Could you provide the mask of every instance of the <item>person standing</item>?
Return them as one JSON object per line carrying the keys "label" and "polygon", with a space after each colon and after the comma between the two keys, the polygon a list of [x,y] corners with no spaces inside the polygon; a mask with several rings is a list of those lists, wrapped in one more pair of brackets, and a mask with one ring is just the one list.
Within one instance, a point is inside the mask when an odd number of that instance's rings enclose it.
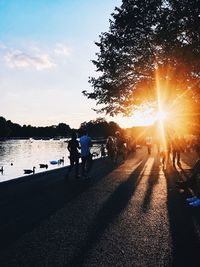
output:
{"label": "person standing", "polygon": [[114,140],[112,136],[108,136],[107,140],[106,141],[106,147],[108,158],[110,158],[111,162],[114,162],[116,152],[116,148]]}
{"label": "person standing", "polygon": [[151,154],[152,144],[152,137],[148,136],[146,139],[146,144],[149,156]]}
{"label": "person standing", "polygon": [[165,137],[165,141],[164,139],[160,146],[160,153],[162,164],[164,168],[167,167],[167,166],[169,162],[171,150],[171,142],[169,137]]}
{"label": "person standing", "polygon": [[172,142],[172,149],[173,165],[175,165],[175,161],[176,161],[178,166],[180,163],[181,146],[180,137],[179,139],[176,135]]}
{"label": "person standing", "polygon": [[82,136],[80,137],[81,155],[82,164],[81,169],[81,173],[83,177],[87,177],[88,179],[88,174],[91,169],[93,163],[92,160],[92,154],[90,153],[90,149],[92,145],[91,138],[89,137],[86,129],[82,129]]}
{"label": "person standing", "polygon": [[79,143],[77,139],[77,135],[75,131],[73,131],[71,135],[71,138],[69,142],[68,141],[68,146],[67,148],[70,154],[69,158],[70,160],[70,165],[68,169],[68,171],[66,175],[66,179],[67,179],[70,173],[74,166],[75,164],[75,177],[78,178],[79,178],[78,173],[78,169],[80,153],[79,152],[80,147]]}
{"label": "person standing", "polygon": [[116,131],[115,134],[116,150],[116,154],[115,163],[117,163],[120,156],[122,157],[123,162],[125,161],[126,153],[126,148],[124,143],[124,139],[122,137],[120,132],[118,131]]}

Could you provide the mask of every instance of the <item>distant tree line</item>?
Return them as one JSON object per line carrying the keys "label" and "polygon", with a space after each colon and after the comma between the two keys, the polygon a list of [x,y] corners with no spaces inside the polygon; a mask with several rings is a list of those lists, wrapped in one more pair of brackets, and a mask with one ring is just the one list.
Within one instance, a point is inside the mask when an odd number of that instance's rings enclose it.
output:
{"label": "distant tree line", "polygon": [[0,138],[18,138],[22,137],[26,138],[37,137],[47,137],[52,138],[60,136],[63,137],[69,137],[71,134],[72,130],[76,130],[79,133],[81,128],[86,128],[90,136],[95,137],[106,137],[109,135],[113,135],[117,130],[121,130],[121,129],[117,123],[113,122],[108,122],[104,119],[100,118],[86,122],[81,123],[81,124],[79,129],[73,129],[68,125],[64,123],[60,123],[57,125],[48,126],[44,127],[37,127],[29,125],[24,125],[22,126],[9,120],[7,120],[3,117],[0,117]]}

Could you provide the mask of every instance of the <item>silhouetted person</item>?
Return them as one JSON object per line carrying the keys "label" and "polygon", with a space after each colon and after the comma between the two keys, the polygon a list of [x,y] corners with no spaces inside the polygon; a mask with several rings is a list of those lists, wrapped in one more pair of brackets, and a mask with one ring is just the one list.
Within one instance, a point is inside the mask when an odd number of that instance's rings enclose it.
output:
{"label": "silhouetted person", "polygon": [[171,142],[169,138],[166,138],[164,142],[165,143],[161,145],[160,148],[160,154],[163,167],[165,167],[168,162],[169,162],[171,150]]}
{"label": "silhouetted person", "polygon": [[125,159],[126,149],[125,147],[124,140],[121,135],[119,131],[116,131],[115,136],[116,136],[115,140],[116,144],[116,155],[115,162],[117,163],[118,160],[121,155],[124,162]]}
{"label": "silhouetted person", "polygon": [[104,144],[101,144],[101,157],[105,157],[106,156]]}
{"label": "silhouetted person", "polygon": [[92,145],[91,139],[88,135],[86,129],[82,129],[82,136],[80,137],[81,153],[81,158],[82,162],[81,173],[83,177],[87,177],[88,174],[91,169],[93,163],[92,160],[92,154],[90,153],[90,149]]}
{"label": "silhouetted person", "polygon": [[146,144],[149,156],[151,154],[152,144],[152,137],[147,137],[146,140]]}
{"label": "silhouetted person", "polygon": [[173,164],[174,166],[177,161],[177,164],[180,164],[180,155],[182,147],[181,146],[181,142],[180,138],[176,137],[172,140],[172,158]]}
{"label": "silhouetted person", "polygon": [[77,135],[76,132],[73,131],[71,135],[71,138],[69,142],[68,141],[68,145],[67,149],[68,149],[70,154],[69,158],[70,162],[70,167],[69,165],[68,171],[66,175],[66,177],[67,179],[71,171],[75,164],[75,177],[78,178],[79,178],[78,173],[78,169],[80,153],[79,152],[80,147],[79,143],[77,139]]}
{"label": "silhouetted person", "polygon": [[116,148],[114,138],[111,136],[109,136],[106,141],[106,147],[108,156],[111,160],[113,162],[115,158]]}

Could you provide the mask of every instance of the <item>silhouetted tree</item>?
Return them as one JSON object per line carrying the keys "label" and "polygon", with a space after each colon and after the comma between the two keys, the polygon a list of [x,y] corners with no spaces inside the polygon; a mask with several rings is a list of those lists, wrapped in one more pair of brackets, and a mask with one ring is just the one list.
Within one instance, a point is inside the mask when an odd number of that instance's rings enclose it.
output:
{"label": "silhouetted tree", "polygon": [[102,137],[106,138],[110,135],[114,135],[117,130],[123,131],[122,130],[118,124],[114,122],[108,122],[103,118],[97,118],[96,120],[92,120],[88,122],[85,122],[81,123],[79,130],[82,128],[86,128],[88,132],[91,137]]}
{"label": "silhouetted tree", "polygon": [[1,117],[0,118],[0,137],[5,137],[9,136],[10,130],[7,125],[5,118]]}
{"label": "silhouetted tree", "polygon": [[[200,61],[200,7],[199,0],[123,0],[120,8],[116,8],[110,21],[110,27],[108,32],[105,32],[100,35],[100,41],[96,43],[100,51],[97,55],[97,59],[93,61],[99,76],[90,78],[89,81],[93,88],[93,92],[83,91],[83,94],[89,98],[96,100],[97,104],[101,106],[96,112],[105,112],[111,115],[120,113],[130,114],[137,104],[157,101],[157,94],[155,87],[157,81],[155,72],[159,74],[159,78],[165,85],[170,83],[174,86],[167,96],[168,102],[178,95],[183,95],[183,91],[188,91],[187,94],[191,101],[199,99],[200,95],[199,91]],[[165,91],[165,87],[160,89]]]}
{"label": "silhouetted tree", "polygon": [[71,129],[69,125],[63,123],[59,123],[59,124],[56,129],[57,129],[58,135],[61,136],[69,136]]}
{"label": "silhouetted tree", "polygon": [[39,138],[46,137],[65,136],[65,137],[69,136],[71,130],[70,126],[64,123],[61,123],[57,126],[53,125],[51,126],[41,127],[37,127],[29,125],[25,125],[21,126],[18,124],[14,123],[9,120],[8,121],[4,118],[0,116],[0,137],[8,138],[17,137],[41,137]]}

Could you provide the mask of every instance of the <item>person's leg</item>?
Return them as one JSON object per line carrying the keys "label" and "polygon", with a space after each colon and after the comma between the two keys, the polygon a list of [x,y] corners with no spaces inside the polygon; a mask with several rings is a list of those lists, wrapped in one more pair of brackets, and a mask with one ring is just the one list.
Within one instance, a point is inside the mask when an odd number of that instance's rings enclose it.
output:
{"label": "person's leg", "polygon": [[162,161],[163,167],[165,165],[166,155],[164,151],[163,153]]}
{"label": "person's leg", "polygon": [[75,162],[75,176],[78,177],[78,170],[79,164],[79,160],[78,158]]}
{"label": "person's leg", "polygon": [[85,174],[86,161],[86,157],[81,157],[82,162],[81,171],[82,176],[86,175]]}
{"label": "person's leg", "polygon": [[74,163],[73,159],[70,158],[70,167],[69,165],[68,170],[66,176],[65,175],[66,179],[67,179],[74,165]]}
{"label": "person's leg", "polygon": [[87,157],[87,175],[89,173],[91,169],[93,164],[92,155],[93,154],[89,154]]}

